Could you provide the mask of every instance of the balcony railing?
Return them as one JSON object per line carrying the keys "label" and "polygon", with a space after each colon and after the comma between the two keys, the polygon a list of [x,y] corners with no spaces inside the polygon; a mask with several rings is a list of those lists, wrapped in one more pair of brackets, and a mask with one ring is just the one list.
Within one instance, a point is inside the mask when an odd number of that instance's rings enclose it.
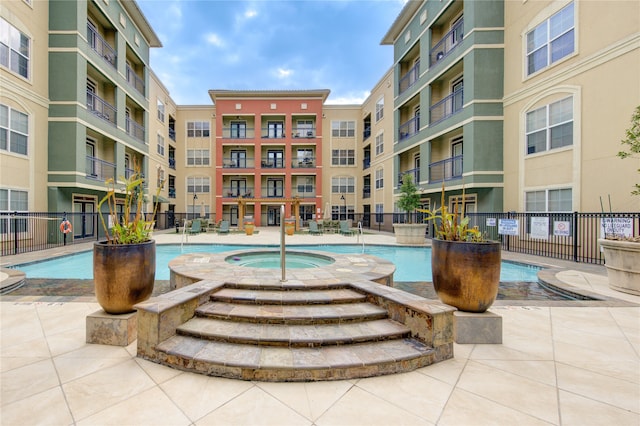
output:
{"label": "balcony railing", "polygon": [[282,126],[282,128],[264,127],[265,128],[261,128],[261,138],[270,139],[278,139],[285,138],[286,136],[285,130]]}
{"label": "balcony railing", "polygon": [[272,186],[263,186],[261,189],[261,194],[263,197],[270,198],[283,198],[284,196],[284,186],[280,186],[276,187]]}
{"label": "balcony railing", "polygon": [[439,101],[430,107],[430,124],[434,124],[445,119],[462,110],[463,108],[463,90],[462,88],[455,91],[443,99]]}
{"label": "balcony railing", "polygon": [[292,188],[292,196],[302,198],[315,198],[316,194],[315,185],[309,184],[304,185],[297,185]]}
{"label": "balcony railing", "polygon": [[371,136],[371,130],[370,126],[365,126],[363,133],[363,141],[367,139]]}
{"label": "balcony railing", "polygon": [[400,78],[399,83],[399,93],[401,94],[416,83],[419,77],[420,67],[420,61],[418,60],[414,66],[406,73]]}
{"label": "balcony railing", "polygon": [[227,139],[253,139],[255,136],[255,131],[253,128],[241,127],[240,128],[236,127],[223,127],[222,132],[222,138]]}
{"label": "balcony railing", "polygon": [[234,186],[223,186],[223,196],[227,198],[254,197],[253,190],[253,186],[246,186],[242,187]]}
{"label": "balcony railing", "polygon": [[175,199],[176,197],[176,191],[175,187],[169,187],[168,190],[168,194],[169,198]]}
{"label": "balcony railing", "polygon": [[314,138],[316,135],[316,129],[311,127],[295,127],[291,130],[293,130],[292,137],[295,138]]}
{"label": "balcony railing", "polygon": [[370,167],[371,159],[370,157],[365,157],[363,160],[363,170],[368,169]]}
{"label": "balcony railing", "polygon": [[125,120],[126,126],[126,133],[135,138],[145,143],[146,143],[145,134],[145,128],[136,122],[132,119],[127,116]]}
{"label": "balcony railing", "polygon": [[420,181],[420,168],[415,168],[413,169],[398,173],[398,188],[402,185],[404,178],[404,176],[410,175],[412,178],[413,183],[416,184]]}
{"label": "balcony railing", "polygon": [[87,33],[88,43],[90,47],[108,63],[114,68],[116,68],[116,64],[117,56],[116,52],[102,37],[91,24],[87,24]]}
{"label": "balcony railing", "polygon": [[145,84],[143,79],[137,75],[133,69],[128,65],[126,67],[126,78],[127,82],[137,90],[140,94],[145,95]]}
{"label": "balcony railing", "polygon": [[263,158],[261,161],[261,168],[283,168],[285,167],[285,163],[283,158]]}
{"label": "balcony railing", "polygon": [[460,178],[462,177],[463,169],[463,156],[461,155],[452,157],[429,164],[429,183],[440,182]]}
{"label": "balcony railing", "polygon": [[400,125],[398,131],[399,132],[398,137],[400,141],[409,138],[419,132],[420,124],[420,117],[421,116],[417,115],[412,118],[406,122]]}
{"label": "balcony railing", "polygon": [[92,156],[86,156],[86,177],[92,179],[103,181],[115,178],[115,171],[116,167],[115,164],[108,162]]}
{"label": "balcony railing", "polygon": [[168,131],[169,135],[169,138],[174,141],[176,141],[176,133],[175,128],[173,128],[169,127]]}
{"label": "balcony railing", "polygon": [[175,158],[171,157],[170,156],[168,160],[169,164],[169,168],[174,169],[175,171],[176,167],[176,162]]}
{"label": "balcony railing", "polygon": [[362,198],[365,199],[370,198],[371,196],[371,186],[369,185],[363,185],[363,193]]}
{"label": "balcony railing", "polygon": [[315,161],[315,157],[303,157],[305,158],[300,158],[292,160],[292,168],[313,168],[316,166]]}
{"label": "balcony railing", "polygon": [[91,91],[87,90],[87,109],[95,115],[104,120],[110,123],[115,126],[116,124],[116,108],[111,105]]}
{"label": "balcony railing", "polygon": [[229,157],[223,157],[222,164],[224,168],[254,168],[255,166],[254,158],[252,157],[239,158]]}
{"label": "balcony railing", "polygon": [[464,32],[463,19],[460,20],[430,51],[430,64],[433,65],[447,56],[454,48],[458,46],[460,41],[462,41]]}

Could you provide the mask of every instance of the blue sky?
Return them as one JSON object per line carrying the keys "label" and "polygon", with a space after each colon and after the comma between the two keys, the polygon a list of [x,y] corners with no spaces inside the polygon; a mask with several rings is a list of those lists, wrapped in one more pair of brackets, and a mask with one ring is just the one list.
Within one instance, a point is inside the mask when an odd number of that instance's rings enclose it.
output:
{"label": "blue sky", "polygon": [[393,47],[379,43],[403,7],[405,0],[339,0],[325,1],[317,0],[275,1],[269,0],[247,1],[197,0],[138,0],[138,4],[163,44],[162,48],[151,49],[151,67],[168,89],[175,102],[180,105],[212,104],[208,94],[208,89],[251,90],[276,90],[331,89],[327,104],[346,104],[361,103],[393,63]]}

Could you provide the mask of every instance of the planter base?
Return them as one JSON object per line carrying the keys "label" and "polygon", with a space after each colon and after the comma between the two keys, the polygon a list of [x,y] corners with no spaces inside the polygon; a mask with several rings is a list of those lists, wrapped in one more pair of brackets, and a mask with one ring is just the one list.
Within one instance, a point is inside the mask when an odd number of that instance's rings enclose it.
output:
{"label": "planter base", "polygon": [[474,313],[459,311],[454,312],[454,341],[459,344],[502,344],[502,317],[488,310],[483,313]]}
{"label": "planter base", "polygon": [[614,290],[635,295],[640,295],[640,243],[625,241],[600,239],[599,242],[604,251],[605,263],[609,281],[609,287]]}
{"label": "planter base", "polygon": [[119,346],[127,346],[137,339],[137,312],[117,315],[108,314],[102,309],[91,314],[86,317],[86,342],[92,344],[99,344]]}

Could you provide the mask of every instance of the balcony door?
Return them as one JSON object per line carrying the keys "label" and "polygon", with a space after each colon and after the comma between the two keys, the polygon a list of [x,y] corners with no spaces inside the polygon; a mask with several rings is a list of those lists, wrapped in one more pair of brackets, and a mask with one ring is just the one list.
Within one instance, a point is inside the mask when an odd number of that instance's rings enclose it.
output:
{"label": "balcony door", "polygon": [[246,162],[247,157],[246,155],[246,151],[242,150],[232,150],[231,153],[231,163],[232,167],[242,168],[246,168],[247,167]]}
{"label": "balcony door", "polygon": [[462,138],[457,138],[452,141],[451,150],[452,162],[453,160],[452,169],[452,177],[458,177],[462,176],[463,158],[462,159],[463,153],[463,142]]}
{"label": "balcony door", "polygon": [[458,112],[462,109],[463,105],[463,78],[461,78],[454,80],[451,86],[451,91],[453,95],[452,104],[452,113]]}
{"label": "balcony door", "polygon": [[271,167],[279,168],[283,168],[284,166],[284,152],[280,150],[269,150],[267,153],[267,164]]}
{"label": "balcony door", "polygon": [[230,124],[231,136],[229,137],[233,138],[240,139],[245,139],[246,137],[246,122],[242,121],[232,121]]}
{"label": "balcony door", "polygon": [[80,239],[94,237],[95,230],[94,225],[96,200],[88,197],[78,196],[73,199],[73,211],[72,222],[74,235],[74,239]]}
{"label": "balcony door", "polygon": [[244,196],[246,193],[246,180],[242,179],[238,179],[238,180],[235,179],[230,181],[231,186],[230,191],[231,189],[231,194],[233,197],[237,197]]}
{"label": "balcony door", "polygon": [[280,138],[284,137],[284,124],[281,122],[275,122],[272,121],[268,122],[268,133],[267,137],[270,138]]}
{"label": "balcony door", "polygon": [[267,179],[267,197],[278,197],[280,198],[284,196],[284,181],[281,179]]}

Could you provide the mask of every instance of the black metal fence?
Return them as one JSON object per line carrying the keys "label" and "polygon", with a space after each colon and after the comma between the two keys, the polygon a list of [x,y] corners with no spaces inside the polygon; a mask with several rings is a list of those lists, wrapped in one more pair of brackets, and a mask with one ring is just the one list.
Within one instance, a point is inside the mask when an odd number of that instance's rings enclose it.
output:
{"label": "black metal fence", "polygon": [[[477,226],[488,239],[501,241],[503,250],[586,263],[603,264],[604,259],[597,242],[607,232],[625,232],[635,235],[640,235],[640,213],[532,213],[503,212],[499,213],[470,213],[470,226]],[[103,229],[98,213],[32,213],[17,212],[0,215],[0,252],[2,256],[23,253],[105,238]],[[364,230],[393,233],[393,224],[410,222],[408,215],[401,213],[348,213],[327,220],[350,220],[355,228],[360,221]],[[164,212],[155,214],[155,230],[174,229],[178,223],[181,227],[186,219],[192,218],[185,213]],[[71,232],[64,234],[60,225],[65,217],[71,224]],[[411,216],[411,223],[421,223],[424,219],[424,214],[416,213]],[[425,237],[430,238],[434,236],[435,224],[430,222]],[[148,213],[145,218],[150,221],[153,217]],[[303,220],[301,225],[306,226],[308,220]]]}

